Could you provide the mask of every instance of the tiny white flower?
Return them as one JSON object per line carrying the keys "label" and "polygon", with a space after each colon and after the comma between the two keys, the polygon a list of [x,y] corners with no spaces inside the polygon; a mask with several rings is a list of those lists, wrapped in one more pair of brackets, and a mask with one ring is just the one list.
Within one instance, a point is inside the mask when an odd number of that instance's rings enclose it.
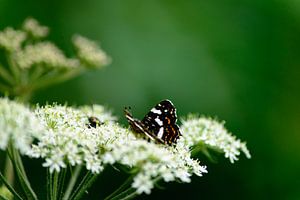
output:
{"label": "tiny white flower", "polygon": [[134,179],[134,181],[132,185],[132,187],[137,189],[137,193],[140,194],[144,193],[149,194],[151,193],[151,189],[153,188],[153,183],[149,177],[143,174],[138,174]]}
{"label": "tiny white flower", "polygon": [[191,182],[190,176],[192,175],[185,170],[183,169],[177,169],[179,170],[175,171],[175,176],[181,180],[183,182],[187,182],[187,183]]}
{"label": "tiny white flower", "polygon": [[86,168],[92,172],[93,173],[99,173],[103,170],[103,166],[101,166],[101,162],[100,162],[99,158],[98,158],[95,156],[87,156],[85,159],[86,164]]}
{"label": "tiny white flower", "polygon": [[175,178],[174,174],[173,174],[171,169],[167,168],[168,167],[164,165],[159,168],[159,172],[162,176],[163,180],[166,182],[174,181],[175,179]]}
{"label": "tiny white flower", "polygon": [[66,165],[63,160],[64,160],[63,155],[61,152],[57,151],[55,155],[54,153],[51,157],[47,158],[46,157],[46,162],[44,163],[43,164],[44,167],[49,167],[50,172],[53,173],[54,170],[58,172],[60,172],[61,167],[62,168],[65,168],[66,166]]}
{"label": "tiny white flower", "polygon": [[115,160],[112,154],[110,153],[106,153],[104,154],[102,160],[103,158],[103,163],[110,164],[114,164],[115,162]]}

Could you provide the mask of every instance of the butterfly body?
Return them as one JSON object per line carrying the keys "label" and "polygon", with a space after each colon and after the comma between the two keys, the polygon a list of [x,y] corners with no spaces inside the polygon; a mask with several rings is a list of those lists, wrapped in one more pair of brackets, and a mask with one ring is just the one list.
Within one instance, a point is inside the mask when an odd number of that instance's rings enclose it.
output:
{"label": "butterfly body", "polygon": [[148,138],[153,141],[160,143],[167,144],[172,145],[170,144],[176,143],[176,141],[181,134],[178,125],[176,124],[177,118],[176,114],[176,110],[174,106],[170,100],[163,100],[150,110],[146,116],[141,120],[135,119],[129,111],[129,110],[125,109],[125,115],[129,123],[132,130],[137,133],[143,134]]}

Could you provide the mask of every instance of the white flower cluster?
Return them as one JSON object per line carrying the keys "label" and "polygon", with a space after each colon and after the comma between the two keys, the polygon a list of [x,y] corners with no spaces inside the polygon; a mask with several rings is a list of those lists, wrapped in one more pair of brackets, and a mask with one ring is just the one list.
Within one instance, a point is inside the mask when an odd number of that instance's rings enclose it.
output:
{"label": "white flower cluster", "polygon": [[110,63],[111,60],[107,55],[97,44],[97,43],[79,35],[75,35],[74,37],[73,35],[73,44],[77,52],[77,55],[80,60],[85,64],[92,68],[97,67],[101,67]]}
{"label": "white flower cluster", "polygon": [[24,154],[30,150],[32,141],[41,134],[45,131],[34,113],[28,108],[23,105],[5,98],[0,98],[0,149],[5,151],[9,143],[10,143],[23,154]]}
{"label": "white flower cluster", "polygon": [[[40,157],[45,159],[43,166],[49,167],[50,171],[59,171],[64,168],[69,164],[73,166],[83,164],[89,170],[94,173],[100,173],[106,164],[113,164],[117,163],[134,170],[136,174],[133,180],[132,187],[137,189],[137,193],[150,193],[156,180],[161,179],[167,182],[177,180],[184,182],[190,182],[190,177],[194,174],[199,176],[207,172],[205,167],[200,165],[199,161],[192,159],[188,148],[181,145],[170,146],[155,144],[136,137],[133,133],[114,122],[115,118],[102,107],[97,104],[90,108],[86,107],[82,107],[78,109],[64,106],[48,106],[36,109],[36,113],[42,124],[48,127],[48,131],[40,137],[38,144],[34,145],[29,153],[30,157]],[[95,128],[89,128],[88,123],[88,118],[91,114],[104,123]]]}
{"label": "white flower cluster", "polygon": [[22,31],[12,29],[14,28],[8,27],[7,28],[0,32],[0,47],[1,47],[8,51],[16,51],[20,49],[22,44],[26,38],[26,34]]}
{"label": "white flower cluster", "polygon": [[229,159],[232,164],[237,160],[241,150],[245,154],[247,158],[252,158],[246,146],[246,143],[242,142],[234,136],[229,133],[224,126],[223,123],[219,123],[218,121],[203,117],[190,116],[185,120],[183,120],[181,128],[182,136],[178,142],[184,145],[191,147],[204,144],[209,147],[220,150],[225,153],[225,157]]}
{"label": "white flower cluster", "polygon": [[[88,117],[85,113],[73,108],[59,105],[53,106],[47,106],[36,109],[36,114],[43,125],[47,127],[47,131],[40,137],[40,140],[37,145],[33,145],[32,149],[28,154],[32,157],[41,157],[45,159],[43,166],[48,167],[52,173],[55,170],[59,172],[61,168],[65,168],[68,164],[72,165],[85,164],[87,169],[92,171],[94,173],[99,173],[103,168],[100,158],[99,151],[99,145],[101,142],[94,128],[88,128]],[[107,121],[113,117],[108,114],[105,115],[109,117],[103,119]]]}
{"label": "white flower cluster", "polygon": [[[42,107],[37,107],[34,113],[24,106],[3,97],[0,101],[0,149],[5,150],[10,142],[24,154],[34,158],[40,158],[44,159],[43,166],[49,168],[50,172],[58,171],[69,166],[82,165],[93,173],[100,173],[106,165],[122,166],[130,169],[133,175],[132,188],[136,189],[136,193],[150,193],[156,181],[161,180],[168,182],[173,181],[190,182],[193,174],[201,177],[203,173],[207,173],[206,167],[201,165],[197,159],[191,158],[190,148],[198,145],[202,145],[223,151],[232,163],[236,160],[241,150],[250,159],[250,155],[245,144],[227,132],[223,125],[217,121],[201,117],[190,117],[183,121],[181,128],[182,135],[176,145],[171,146],[150,142],[138,137],[128,129],[122,127],[115,122],[116,118],[101,105],[86,106],[75,108],[59,105],[49,105]],[[89,125],[89,117],[97,117],[101,123],[94,128]],[[37,138],[37,143],[32,144],[33,138]]]}
{"label": "white flower cluster", "polygon": [[[48,35],[49,28],[45,26],[40,25],[38,21],[32,18],[27,18],[24,22],[21,30],[16,30],[10,27],[7,28],[0,32],[0,47],[13,54],[12,57],[21,69],[28,69],[34,66],[45,67],[72,69],[76,67],[80,67],[95,68],[104,66],[110,63],[110,59],[106,53],[94,42],[86,38],[79,35],[74,36],[72,40],[74,46],[77,54],[77,58],[69,58],[65,56],[61,49],[51,42],[41,40]],[[45,69],[46,72],[49,69]]]}
{"label": "white flower cluster", "polygon": [[24,21],[23,26],[23,30],[28,33],[28,34],[34,38],[43,38],[47,36],[49,31],[49,28],[45,26],[41,26],[38,21],[32,18],[28,18]]}
{"label": "white flower cluster", "polygon": [[78,60],[74,59],[70,59],[66,57],[60,49],[56,47],[53,43],[49,42],[41,42],[34,44],[25,46],[23,50],[17,52],[16,57],[16,61],[20,67],[24,69],[32,67],[34,65],[40,65],[44,64],[46,66],[53,67],[72,68],[80,66]]}
{"label": "white flower cluster", "polygon": [[132,185],[132,187],[137,189],[137,193],[141,194],[142,193],[150,194],[152,188],[155,181],[162,179],[166,182],[177,180],[184,182],[190,182],[190,175],[195,174],[202,177],[202,173],[206,173],[206,167],[199,164],[199,161],[192,159],[190,153],[187,148],[179,145],[175,146],[167,146],[150,143],[142,139],[137,139],[132,133],[128,133],[127,136],[123,134],[116,138],[116,140],[111,143],[107,143],[106,148],[108,148],[104,154],[103,159],[103,163],[113,164],[116,162],[129,167],[137,169],[138,172],[134,178]]}

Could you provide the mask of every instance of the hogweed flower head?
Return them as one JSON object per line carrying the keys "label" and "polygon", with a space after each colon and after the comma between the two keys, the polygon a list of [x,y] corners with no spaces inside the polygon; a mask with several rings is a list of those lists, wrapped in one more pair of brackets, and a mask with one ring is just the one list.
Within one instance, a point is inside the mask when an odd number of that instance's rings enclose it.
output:
{"label": "hogweed flower head", "polygon": [[[22,153],[34,158],[42,158],[44,161],[42,165],[48,168],[51,173],[55,171],[59,172],[68,166],[75,166],[79,165],[84,166],[89,171],[96,174],[100,173],[107,165],[121,166],[128,168],[133,177],[131,186],[137,194],[145,193],[150,194],[156,182],[160,180],[167,182],[176,181],[189,183],[193,174],[200,176],[207,172],[206,166],[201,165],[198,159],[192,157],[191,152],[192,147],[200,144],[215,149],[223,151],[230,161],[234,163],[242,150],[249,159],[250,155],[245,144],[233,136],[224,128],[223,124],[209,118],[197,117],[190,117],[183,121],[181,128],[182,135],[178,140],[176,144],[170,145],[158,144],[147,141],[137,136],[130,130],[121,126],[116,122],[116,118],[106,109],[102,105],[84,106],[77,108],[54,104],[36,108],[34,112],[21,104],[4,98],[0,100],[0,115],[4,117],[0,121],[0,149],[5,150],[10,141]],[[94,116],[102,122],[99,126],[93,127],[89,126],[89,116]],[[33,139],[38,141],[32,144]]]}
{"label": "hogweed flower head", "polygon": [[1,115],[0,124],[0,149],[5,151],[9,143],[10,143],[23,154],[29,151],[31,147],[31,143],[33,142],[34,138],[38,138],[45,131],[39,120],[34,113],[28,108],[22,104],[10,100],[6,98],[0,98],[0,117]]}
{"label": "hogweed flower head", "polygon": [[187,119],[183,120],[181,128],[182,132],[182,136],[178,142],[184,145],[191,147],[204,144],[204,145],[214,149],[220,150],[224,153],[226,158],[230,158],[229,159],[232,164],[236,159],[237,161],[241,151],[245,154],[247,158],[252,158],[246,146],[246,143],[242,142],[230,133],[227,130],[224,126],[224,124],[217,121],[209,118],[201,117],[190,115]]}
{"label": "hogweed flower head", "polygon": [[66,57],[61,50],[52,43],[50,42],[41,42],[31,45],[27,45],[23,50],[19,51],[16,55],[16,61],[20,67],[20,68],[25,69],[29,68],[35,65],[39,65],[57,68],[72,68],[77,67],[79,66],[79,62],[75,59],[71,59]]}
{"label": "hogweed flower head", "polygon": [[26,39],[26,35],[23,31],[17,30],[12,29],[14,28],[8,27],[7,28],[0,32],[0,47],[1,47],[10,52],[19,50],[20,49],[22,44],[25,40]]}
{"label": "hogweed flower head", "polygon": [[0,32],[0,48],[5,50],[6,52],[2,59],[4,63],[0,62],[0,93],[7,93],[11,96],[20,96],[24,99],[30,98],[35,91],[67,80],[77,76],[91,68],[100,68],[110,63],[110,59],[106,53],[94,42],[88,39],[78,35],[74,37],[72,41],[75,48],[75,57],[67,57],[61,49],[52,42],[43,40],[48,35],[49,29],[48,27],[40,25],[38,21],[32,18],[29,18],[24,21],[22,28],[18,30],[9,27]]}
{"label": "hogweed flower head", "polygon": [[206,167],[199,164],[199,161],[192,159],[189,150],[180,145],[176,146],[164,146],[166,145],[152,143],[145,140],[136,138],[130,131],[128,134],[123,134],[111,143],[107,144],[106,148],[108,148],[104,154],[102,162],[111,164],[118,163],[129,167],[134,168],[138,171],[133,180],[132,187],[137,189],[137,193],[145,193],[149,194],[156,180],[161,179],[167,182],[177,180],[184,182],[190,182],[190,175],[195,174],[202,177],[202,173],[206,173]]}
{"label": "hogweed flower head", "polygon": [[[42,166],[49,167],[51,172],[55,171],[60,171],[60,169],[66,167],[68,163],[72,166],[82,164],[86,165],[86,168],[94,173],[99,173],[103,168],[99,152],[99,147],[102,142],[99,138],[99,135],[94,128],[89,128],[88,123],[88,113],[92,111],[92,109],[82,108],[84,112],[79,109],[58,105],[51,106],[49,105],[36,109],[36,115],[41,120],[41,124],[47,127],[47,131],[40,139],[37,145],[33,145],[32,149],[29,153],[30,156],[35,157],[44,157],[46,162]],[[104,109],[93,114],[106,122],[115,118],[108,112],[106,114]],[[98,108],[102,106],[95,105],[94,108]],[[100,113],[105,116],[101,117]],[[110,127],[109,130],[114,128]]]}
{"label": "hogweed flower head", "polygon": [[49,28],[45,26],[40,25],[38,21],[36,19],[32,18],[27,18],[24,22],[22,27],[25,32],[34,38],[37,39],[43,38],[47,36],[49,32]]}
{"label": "hogweed flower head", "polygon": [[81,62],[89,67],[94,68],[101,67],[110,63],[111,60],[103,50],[99,47],[97,43],[79,35],[75,35],[72,40],[75,48],[77,52],[77,55]]}
{"label": "hogweed flower head", "polygon": [[[137,137],[128,129],[122,127],[115,122],[115,118],[102,107],[98,105],[88,108],[87,106],[77,109],[65,106],[55,105],[51,106],[40,107],[36,111],[36,115],[47,128],[47,132],[41,137],[38,143],[32,146],[32,150],[28,153],[32,157],[42,157],[45,161],[43,167],[49,167],[51,172],[55,171],[59,171],[69,165],[73,166],[78,165],[85,165],[86,169],[94,173],[100,173],[106,165],[110,165],[119,164],[133,170],[134,175],[132,187],[135,188],[137,193],[145,193],[149,194],[155,182],[161,179],[168,182],[177,180],[183,182],[190,182],[190,177],[194,174],[200,176],[207,172],[205,166],[200,165],[199,161],[192,158],[189,149],[183,145],[169,146],[153,143]],[[92,110],[94,116],[103,120],[104,123],[94,128],[87,126],[88,120],[88,115]]]}

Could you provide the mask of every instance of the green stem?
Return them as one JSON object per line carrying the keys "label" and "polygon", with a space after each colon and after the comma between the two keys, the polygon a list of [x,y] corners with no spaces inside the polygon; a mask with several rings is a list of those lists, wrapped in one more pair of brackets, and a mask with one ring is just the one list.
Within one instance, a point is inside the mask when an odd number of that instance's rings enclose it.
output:
{"label": "green stem", "polygon": [[14,176],[13,165],[10,159],[9,160],[9,156],[7,154],[5,164],[5,168],[4,175],[7,181],[10,185],[13,185],[14,180]]}
{"label": "green stem", "polygon": [[52,200],[52,181],[53,183],[52,178],[53,178],[52,175],[53,174],[51,174],[49,169],[47,169],[47,198],[48,200]]}
{"label": "green stem", "polygon": [[37,81],[37,79],[39,79],[45,71],[44,67],[40,65],[36,66],[34,66],[34,68],[30,71],[30,75],[29,79],[30,83],[33,83]]}
{"label": "green stem", "polygon": [[74,200],[78,200],[81,199],[81,198],[84,194],[91,186],[96,180],[97,179],[99,174],[92,174],[91,172],[87,172],[87,173],[73,194],[70,199]]}
{"label": "green stem", "polygon": [[15,78],[15,80],[20,81],[19,78],[20,74],[20,70],[17,66],[12,57],[12,54],[11,56],[8,52],[6,55],[8,63],[9,66],[11,71]]}
{"label": "green stem", "polygon": [[55,171],[53,176],[53,180],[52,185],[53,183],[52,188],[52,200],[57,200],[58,188],[58,179],[59,173],[56,171]]}
{"label": "green stem", "polygon": [[216,158],[211,154],[208,148],[205,144],[201,143],[200,143],[196,145],[195,145],[191,151],[191,156],[194,157],[198,157],[196,156],[200,154],[198,153],[201,153],[205,155],[209,160],[210,162],[215,163],[217,162]]}
{"label": "green stem", "polygon": [[120,200],[127,200],[135,198],[138,194],[135,189],[134,191],[129,194],[125,197]]}
{"label": "green stem", "polygon": [[119,200],[126,199],[130,199],[129,197],[133,198],[134,197],[137,195],[136,190],[135,188],[130,188],[132,187],[128,188],[128,189],[124,191],[112,198],[109,200]]}
{"label": "green stem", "polygon": [[65,194],[63,198],[63,200],[68,200],[73,189],[78,178],[80,174],[80,172],[82,168],[82,167],[83,166],[79,165],[77,166],[76,166],[75,170],[71,177],[70,182],[68,184]]}
{"label": "green stem", "polygon": [[0,171],[0,183],[1,181],[14,196],[14,198],[16,198],[18,200],[23,200],[22,198],[14,189],[6,180]]}
{"label": "green stem", "polygon": [[128,188],[129,184],[131,183],[134,176],[132,175],[126,179],[123,184],[112,193],[103,200],[108,200],[112,198],[125,189]]}
{"label": "green stem", "polygon": [[14,84],[14,79],[6,69],[0,64],[0,76],[5,80],[12,85]]}
{"label": "green stem", "polygon": [[50,75],[46,75],[42,76],[39,80],[38,78],[35,83],[32,83],[31,87],[33,91],[36,90],[47,87],[51,85],[52,85],[68,80],[77,76],[83,71],[83,68],[79,68],[75,69],[71,69],[70,71],[53,73],[50,72]]}
{"label": "green stem", "polygon": [[10,143],[8,150],[8,155],[9,155],[14,167],[16,173],[20,184],[26,195],[27,199],[32,200],[37,200],[37,197],[31,186],[26,174],[21,158],[19,153]]}
{"label": "green stem", "polygon": [[9,199],[0,194],[0,200],[9,200]]}
{"label": "green stem", "polygon": [[59,184],[58,189],[59,187],[58,194],[59,194],[58,199],[61,200],[63,197],[64,192],[65,180],[67,169],[63,168],[61,171],[59,178],[59,182],[58,182]]}

